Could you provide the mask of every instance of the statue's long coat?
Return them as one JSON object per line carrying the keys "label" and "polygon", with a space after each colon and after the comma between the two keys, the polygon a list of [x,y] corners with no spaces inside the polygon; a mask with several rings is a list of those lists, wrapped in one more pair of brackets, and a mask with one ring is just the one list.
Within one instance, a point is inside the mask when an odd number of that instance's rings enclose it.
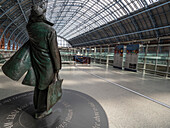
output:
{"label": "statue's long coat", "polygon": [[41,90],[45,90],[52,81],[54,77],[54,73],[60,70],[61,68],[61,57],[58,48],[56,33],[54,29],[49,25],[42,21],[43,22],[37,22],[30,24],[27,28],[30,38],[29,42],[28,42],[15,54],[14,55],[2,68],[2,69],[6,75],[10,77],[11,79],[18,80],[27,70],[28,72],[24,80],[23,79],[23,84],[31,85],[32,86],[36,86]]}
{"label": "statue's long coat", "polygon": [[30,46],[31,60],[34,72],[35,72],[36,80],[36,84],[37,84],[39,89],[42,90],[48,87],[48,86],[52,81],[54,77],[54,73],[59,71],[61,68],[61,59],[60,54],[58,48],[56,33],[54,29],[50,26],[47,24],[43,22],[36,22],[34,23],[33,23],[28,27],[27,28],[30,38]]}

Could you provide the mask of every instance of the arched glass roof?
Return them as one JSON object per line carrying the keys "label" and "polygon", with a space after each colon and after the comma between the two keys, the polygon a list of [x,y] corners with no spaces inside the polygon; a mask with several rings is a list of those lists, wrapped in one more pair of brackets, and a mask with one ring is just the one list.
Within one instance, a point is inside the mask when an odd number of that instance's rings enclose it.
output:
{"label": "arched glass roof", "polygon": [[57,37],[58,47],[67,47],[68,48],[73,47],[68,43],[69,42],[64,39],[60,37]]}
{"label": "arched glass roof", "polygon": [[99,45],[104,44],[111,44],[119,42],[133,41],[153,38],[158,39],[161,37],[170,36],[170,17],[169,19],[170,11],[170,0],[0,0],[0,49],[10,50],[17,48],[23,44],[29,39],[26,28],[26,24],[28,23],[30,13],[32,5],[36,4],[43,7],[47,9],[46,15],[47,19],[56,24],[53,26],[56,30],[58,36],[67,41],[74,47],[85,46]]}
{"label": "arched glass roof", "polygon": [[46,15],[47,19],[55,24],[54,28],[56,29],[58,35],[68,40],[69,40],[79,35],[101,26],[117,19],[123,16],[128,15],[133,12],[140,9],[148,6],[149,5],[159,1],[160,0],[48,0],[47,11]]}

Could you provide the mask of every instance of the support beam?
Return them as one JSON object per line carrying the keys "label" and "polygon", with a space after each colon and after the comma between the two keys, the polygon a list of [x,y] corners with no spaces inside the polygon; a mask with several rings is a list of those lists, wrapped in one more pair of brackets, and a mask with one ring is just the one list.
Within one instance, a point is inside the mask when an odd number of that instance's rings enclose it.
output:
{"label": "support beam", "polygon": [[[7,17],[12,21],[13,21],[10,17],[10,16],[6,14]],[[3,35],[3,33],[0,38],[1,41]],[[5,12],[1,7],[0,9],[4,12]],[[14,23],[16,22],[13,22],[15,26],[18,26]]]}
{"label": "support beam", "polygon": [[[26,34],[22,34],[19,38],[18,40],[18,44],[20,41],[20,44],[22,40],[23,40],[28,37],[25,36],[25,35]],[[24,39],[24,36],[26,37]],[[22,42],[22,44],[23,44],[23,43]]]}
{"label": "support beam", "polygon": [[0,18],[7,14],[10,10],[13,10],[16,6],[18,4],[16,4],[10,8],[4,12],[4,13],[0,15]]}
{"label": "support beam", "polygon": [[59,37],[65,40],[65,41],[69,42],[67,39],[59,35],[56,36]]}
{"label": "support beam", "polygon": [[20,2],[18,1],[20,0],[17,0],[18,4],[20,8],[20,10],[21,10],[26,22],[28,23],[28,19],[27,19],[22,7]]}
{"label": "support beam", "polygon": [[14,23],[19,19],[22,17],[20,16],[14,20],[9,24],[8,25],[4,30],[2,34],[1,35],[0,40],[2,37],[2,35],[4,35],[7,29]]}
{"label": "support beam", "polygon": [[166,26],[165,26],[151,29],[139,31],[134,32],[120,35],[109,37],[101,39],[90,41],[78,44],[73,45],[73,46],[84,45],[85,45],[92,42],[102,41],[115,38],[125,36],[136,34],[146,32],[158,30],[168,28],[170,27],[170,25]]}
{"label": "support beam", "polygon": [[[67,35],[69,37],[71,35],[73,35],[80,31],[81,31],[81,29],[77,31],[75,31],[76,29],[80,27],[80,25],[86,24],[88,22],[93,20],[93,23],[91,23],[87,26],[93,27],[89,25],[96,23],[97,25],[99,20],[99,18],[96,22],[95,17],[100,16],[104,23],[104,24],[108,23],[106,19],[102,16],[100,14],[104,12],[105,11],[107,11],[109,15],[110,12],[115,13],[109,9],[111,8],[111,7],[116,5],[118,2],[117,2],[113,4],[108,5],[110,6],[105,6],[104,9],[97,12],[96,11],[97,10],[90,8],[92,7],[96,4],[99,2],[97,2],[93,4],[89,9],[93,10],[95,12],[97,13],[95,13],[81,23],[74,28],[69,31],[62,36],[66,36],[67,39]],[[101,1],[101,4],[98,5],[101,6],[101,9],[103,7],[101,5],[102,3]],[[115,14],[114,20],[116,16],[117,19],[116,15]],[[87,5],[86,5],[87,7],[89,6]],[[99,24],[98,26],[100,26]]]}
{"label": "support beam", "polygon": [[152,10],[160,7],[165,5],[170,4],[170,1],[166,2],[162,4],[152,7],[138,13],[131,15],[120,20],[114,22],[110,24],[105,25],[102,27],[96,28],[98,29],[91,30],[91,31],[80,35],[69,40],[71,41],[76,38],[79,38],[86,35],[91,33],[102,29],[106,27],[110,27],[108,26],[113,25],[122,21],[129,19],[133,17],[144,13]]}
{"label": "support beam", "polygon": [[[23,32],[21,30],[15,37],[13,41],[16,42],[17,37]],[[24,30],[23,29],[23,31],[24,31]]]}
{"label": "support beam", "polygon": [[15,32],[17,30],[22,26],[23,26],[25,22],[24,22],[21,24],[16,28],[15,27],[15,31],[14,29],[12,33],[11,32],[9,39],[8,37],[8,41],[12,39],[11,38]]}

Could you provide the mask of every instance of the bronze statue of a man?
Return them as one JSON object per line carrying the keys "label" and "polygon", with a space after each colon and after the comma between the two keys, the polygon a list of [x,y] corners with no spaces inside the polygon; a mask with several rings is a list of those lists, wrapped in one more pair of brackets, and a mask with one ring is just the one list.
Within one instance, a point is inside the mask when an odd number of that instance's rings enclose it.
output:
{"label": "bronze statue of a man", "polygon": [[[59,71],[61,68],[61,58],[60,53],[58,49],[57,38],[55,30],[52,27],[53,24],[47,21],[44,15],[45,11],[46,10],[44,10],[38,6],[33,6],[31,12],[27,26],[27,30],[29,35],[29,41],[21,47],[19,51],[2,67],[2,69],[6,75],[15,80],[17,80],[27,71],[28,71],[23,83],[24,84],[35,86],[34,95],[34,104],[36,111],[35,118],[41,118],[51,113],[51,107],[54,106],[49,103],[53,102],[56,103],[57,101],[61,96],[61,85],[57,85],[55,82],[60,80],[58,75]],[[50,102],[50,96],[54,98]],[[55,99],[52,95],[57,95]],[[49,85],[50,87],[50,93],[49,90]],[[60,87],[55,87],[58,86]]]}

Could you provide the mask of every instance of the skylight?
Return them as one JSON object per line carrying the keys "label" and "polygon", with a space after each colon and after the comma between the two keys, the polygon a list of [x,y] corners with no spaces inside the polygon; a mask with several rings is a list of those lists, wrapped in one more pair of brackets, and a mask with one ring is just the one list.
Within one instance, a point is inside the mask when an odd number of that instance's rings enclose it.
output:
{"label": "skylight", "polygon": [[54,23],[55,23],[54,29],[55,28],[58,35],[68,40],[77,36],[93,29],[102,25],[106,24],[111,21],[115,20],[125,15],[129,15],[130,13],[154,3],[160,1],[158,0],[48,0],[47,12],[46,15],[47,19]]}

